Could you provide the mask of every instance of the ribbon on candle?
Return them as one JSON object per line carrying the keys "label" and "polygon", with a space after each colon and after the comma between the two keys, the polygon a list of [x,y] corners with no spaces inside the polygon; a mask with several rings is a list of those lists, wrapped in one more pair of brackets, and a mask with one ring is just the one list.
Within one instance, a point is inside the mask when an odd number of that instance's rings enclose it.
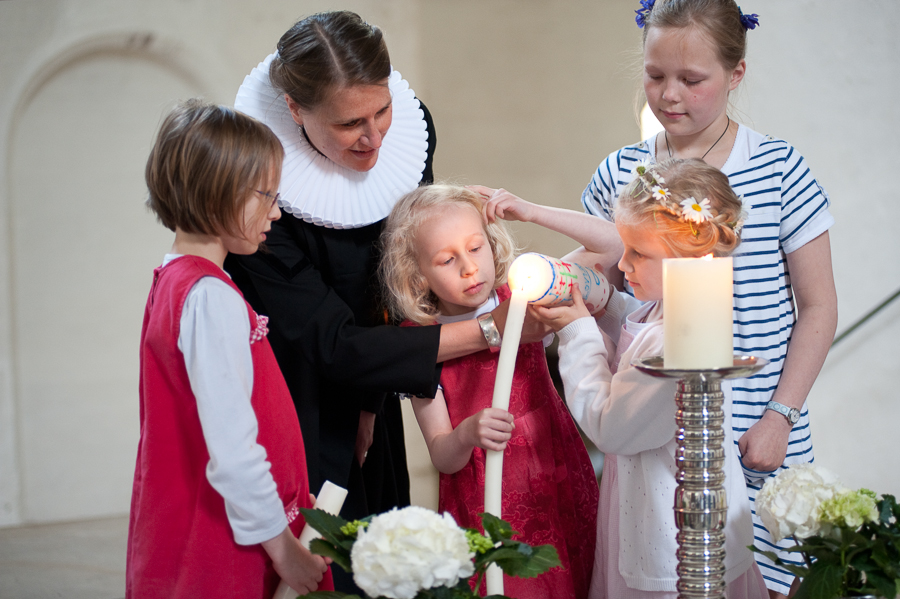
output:
{"label": "ribbon on candle", "polygon": [[[339,513],[348,494],[347,490],[329,481],[325,481],[315,502],[313,508],[322,510],[335,516]],[[312,540],[322,535],[307,523],[301,532],[299,540],[304,547],[308,549]],[[290,588],[288,584],[282,580],[276,590],[273,599],[293,599],[300,594]]]}

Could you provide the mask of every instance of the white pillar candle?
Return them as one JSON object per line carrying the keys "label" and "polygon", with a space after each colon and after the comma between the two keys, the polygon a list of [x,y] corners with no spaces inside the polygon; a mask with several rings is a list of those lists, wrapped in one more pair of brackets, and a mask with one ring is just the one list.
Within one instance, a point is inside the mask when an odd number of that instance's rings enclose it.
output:
{"label": "white pillar candle", "polygon": [[[329,481],[325,481],[315,502],[314,509],[319,509],[336,516],[340,511],[349,491]],[[301,544],[308,549],[312,540],[322,535],[307,523],[302,530],[299,539]],[[290,588],[282,579],[272,599],[293,599],[300,594]]]}
{"label": "white pillar candle", "polygon": [[[508,410],[509,406],[512,381],[519,344],[527,306],[527,295],[520,289],[513,289],[508,313],[504,330],[492,400],[492,407]],[[501,496],[503,465],[503,452],[487,450],[486,454],[485,475],[485,511],[502,519]],[[486,573],[487,595],[503,594],[502,570],[493,564]]]}
{"label": "white pillar candle", "polygon": [[732,258],[715,258],[708,256],[701,258],[663,259],[664,367],[676,369],[714,369],[733,365],[733,320],[732,309],[733,281]]}
{"label": "white pillar candle", "polygon": [[525,290],[529,303],[548,306],[552,306],[571,299],[573,285],[578,284],[583,300],[593,314],[603,308],[609,299],[610,287],[605,276],[592,268],[573,262],[568,262],[537,253],[526,253],[519,256],[511,266],[509,272],[510,288],[519,288]]}

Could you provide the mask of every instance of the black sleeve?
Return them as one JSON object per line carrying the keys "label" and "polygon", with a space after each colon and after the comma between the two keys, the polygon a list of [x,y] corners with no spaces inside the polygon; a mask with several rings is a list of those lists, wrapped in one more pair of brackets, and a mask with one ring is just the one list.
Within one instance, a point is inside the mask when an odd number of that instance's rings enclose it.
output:
{"label": "black sleeve", "polygon": [[[251,256],[229,256],[229,271],[256,311],[269,317],[270,339],[282,370],[300,367],[295,361],[300,358],[319,375],[341,385],[349,385],[369,391],[396,391],[428,396],[436,391],[440,370],[436,364],[441,327],[355,326],[353,313],[344,301],[323,280],[321,275],[290,237],[286,227],[274,222],[267,241],[269,252],[261,251]],[[295,219],[291,214],[284,214],[283,219]]]}

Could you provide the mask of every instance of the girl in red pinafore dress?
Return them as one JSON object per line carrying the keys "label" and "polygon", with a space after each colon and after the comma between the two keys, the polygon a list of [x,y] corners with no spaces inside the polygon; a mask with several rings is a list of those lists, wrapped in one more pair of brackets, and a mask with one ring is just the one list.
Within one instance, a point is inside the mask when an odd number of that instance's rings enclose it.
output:
{"label": "girl in red pinafore dress", "polygon": [[303,442],[293,403],[265,335],[267,318],[254,312],[222,269],[226,253],[253,254],[280,213],[275,203],[283,149],[268,127],[231,109],[191,100],[174,109],[164,121],[147,165],[148,204],[164,225],[175,231],[175,241],[162,266],[156,269],[144,316],[140,355],[140,435],[130,517],[126,573],[126,598],[271,598],[281,578],[299,592],[333,588],[327,562],[304,548],[296,538],[304,523],[298,509],[311,506]]}
{"label": "girl in red pinafore dress", "polygon": [[[487,350],[444,362],[439,391],[434,399],[412,398],[413,406],[434,464],[440,472],[439,510],[451,513],[461,526],[481,529],[480,513],[484,512],[485,450],[505,451],[501,514],[519,534],[517,538],[532,545],[553,544],[563,565],[531,580],[504,576],[504,593],[517,599],[582,598],[588,595],[593,559],[598,487],[588,455],[572,419],[552,384],[542,343],[530,343],[519,346],[508,412],[490,407],[499,354]],[[511,295],[504,283],[515,245],[501,222],[486,225],[482,219],[482,199],[474,190],[436,184],[413,191],[398,202],[389,217],[382,238],[383,253],[381,273],[385,294],[395,314],[413,324],[450,323],[486,314]]]}

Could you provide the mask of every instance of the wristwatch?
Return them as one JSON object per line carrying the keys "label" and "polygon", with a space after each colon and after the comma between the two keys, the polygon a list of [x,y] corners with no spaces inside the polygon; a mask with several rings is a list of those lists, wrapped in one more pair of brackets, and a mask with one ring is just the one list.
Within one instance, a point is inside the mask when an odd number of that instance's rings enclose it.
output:
{"label": "wristwatch", "polygon": [[502,339],[500,332],[490,312],[477,316],[477,321],[487,342],[491,352],[498,352],[500,348]]}
{"label": "wristwatch", "polygon": [[800,412],[798,409],[789,407],[780,403],[773,401],[769,401],[766,407],[766,410],[772,410],[783,415],[788,422],[792,427],[797,423],[800,417]]}

